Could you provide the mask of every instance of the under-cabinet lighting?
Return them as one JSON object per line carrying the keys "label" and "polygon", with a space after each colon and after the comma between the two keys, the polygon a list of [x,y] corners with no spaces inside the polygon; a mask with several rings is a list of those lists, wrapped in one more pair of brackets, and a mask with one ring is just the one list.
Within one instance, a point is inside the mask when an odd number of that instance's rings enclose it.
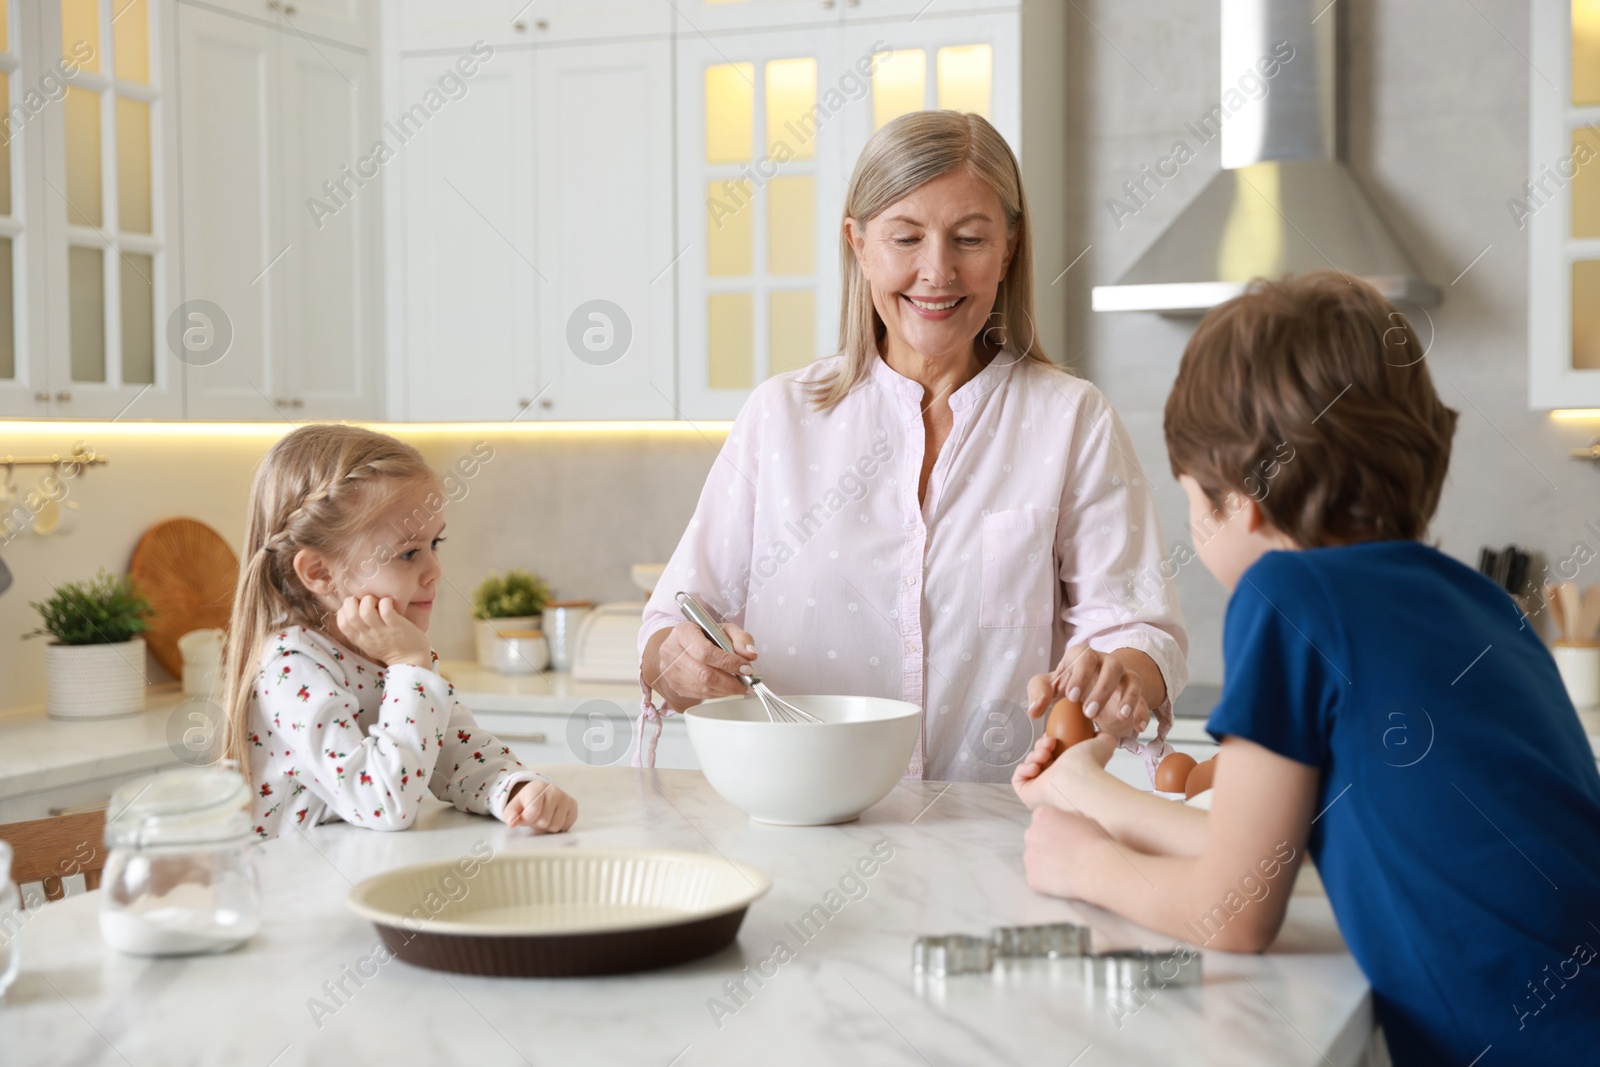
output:
{"label": "under-cabinet lighting", "polygon": [[[728,433],[734,424],[730,421],[579,421],[419,423],[352,423],[403,438],[421,434],[467,436],[504,435],[534,436],[635,435],[674,435],[705,436]],[[40,434],[98,440],[140,437],[223,437],[277,439],[300,424],[269,422],[196,422],[176,421],[156,422],[74,421],[43,419],[0,421],[0,439],[9,434]]]}

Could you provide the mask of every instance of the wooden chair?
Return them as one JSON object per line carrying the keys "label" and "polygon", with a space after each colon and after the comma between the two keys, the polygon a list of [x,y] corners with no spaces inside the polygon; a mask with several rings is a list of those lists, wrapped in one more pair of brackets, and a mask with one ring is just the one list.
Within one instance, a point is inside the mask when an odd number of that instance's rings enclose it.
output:
{"label": "wooden chair", "polygon": [[46,900],[55,901],[65,897],[63,879],[74,874],[83,874],[87,890],[98,889],[108,851],[103,841],[106,813],[104,808],[34,820],[0,824],[0,839],[9,843],[13,851],[12,880],[20,886],[37,881],[43,883]]}

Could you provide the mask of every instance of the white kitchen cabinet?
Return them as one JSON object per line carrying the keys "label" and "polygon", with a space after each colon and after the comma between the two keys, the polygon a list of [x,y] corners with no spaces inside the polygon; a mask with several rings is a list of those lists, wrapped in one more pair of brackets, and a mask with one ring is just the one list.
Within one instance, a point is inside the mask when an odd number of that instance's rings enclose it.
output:
{"label": "white kitchen cabinet", "polygon": [[668,35],[672,28],[672,4],[662,0],[506,0],[411,0],[398,6],[400,48],[406,52],[442,49],[462,49],[480,40],[494,47],[583,41],[613,38]]}
{"label": "white kitchen cabinet", "polygon": [[841,31],[836,27],[677,39],[678,106],[679,243],[686,248],[679,260],[679,402],[683,418],[728,419],[736,415],[753,386],[771,375],[802,366],[836,345],[838,306],[838,237],[847,172],[845,140],[851,110],[864,106],[865,82],[843,64]]}
{"label": "white kitchen cabinet", "polygon": [[[396,417],[414,421],[541,419],[669,419],[675,417],[672,197],[672,132],[670,43],[663,38],[493,51],[465,81],[466,92],[441,108],[400,152],[398,230],[390,252],[402,275],[401,336],[390,349],[405,378],[391,392]],[[398,110],[404,112],[453,68],[448,52],[403,57]]]}
{"label": "white kitchen cabinet", "polygon": [[[13,130],[0,146],[0,177],[4,190],[0,197],[0,413],[9,416],[43,416],[49,414],[51,401],[47,339],[43,316],[30,313],[38,298],[33,280],[43,277],[42,257],[45,245],[38,206],[43,185],[43,125],[31,122]],[[23,48],[25,41],[38,39],[39,8],[12,4],[0,13],[0,30],[5,38],[0,48],[0,79],[4,82],[7,101],[20,99],[25,85],[32,84],[40,56]]]}
{"label": "white kitchen cabinet", "polygon": [[291,391],[295,419],[374,419],[383,415],[381,348],[374,323],[381,298],[379,182],[380,163],[372,152],[377,96],[368,55],[285,37],[281,56],[282,86],[277,102],[283,118],[278,163],[283,242],[288,251],[270,272],[276,275],[275,344],[295,373]]}
{"label": "white kitchen cabinet", "polygon": [[[404,113],[479,39],[487,57],[455,98],[401,152],[390,184],[389,228],[390,418],[412,420],[733,418],[757,383],[836,350],[838,328],[840,222],[849,173],[867,137],[887,119],[911,109],[949,107],[986,114],[1016,148],[1021,137],[1021,8],[1015,1],[963,0],[955,14],[934,14],[890,0],[740,0],[663,5],[643,0],[588,5],[560,0],[529,8],[513,0],[474,0],[444,6],[414,1],[400,4],[385,34],[400,71],[389,83],[385,115]],[[606,358],[624,326],[630,340],[620,359]],[[1059,58],[1047,42],[1038,51],[1052,62]]]}
{"label": "white kitchen cabinet", "polygon": [[926,0],[841,0],[845,22],[861,22],[878,19],[895,19],[918,20],[930,17],[943,17],[956,14],[1002,11],[1016,11],[1020,6],[1020,0],[940,0],[932,5]]}
{"label": "white kitchen cabinet", "polygon": [[373,418],[382,411],[381,368],[373,322],[379,280],[371,275],[378,245],[377,221],[370,56],[328,43],[314,44],[290,30],[181,2],[177,5],[181,101],[184,313],[190,330],[232,333],[229,348],[202,343],[188,360],[187,415],[204,419]]}
{"label": "white kitchen cabinet", "polygon": [[884,21],[831,28],[678,39],[678,140],[680,188],[705,196],[680,195],[679,222],[682,243],[690,246],[680,262],[680,404],[685,418],[732,418],[756,383],[837,350],[840,228],[850,171],[871,133],[909,110],[948,108],[981,113],[1020,151],[1019,17],[1014,8],[1007,13]]}
{"label": "white kitchen cabinet", "polygon": [[842,9],[849,0],[673,0],[677,15],[676,32],[680,40],[701,33],[732,30],[736,31],[809,26],[826,27],[837,26],[843,18]]}
{"label": "white kitchen cabinet", "polygon": [[183,374],[162,358],[160,326],[177,277],[165,237],[171,212],[169,172],[171,117],[167,4],[131,4],[114,24],[112,0],[76,0],[69,4],[11,5],[0,11],[5,40],[0,45],[0,74],[6,82],[7,135],[0,154],[5,190],[0,195],[0,413],[25,416],[112,417],[128,412],[144,418],[181,415]]}
{"label": "white kitchen cabinet", "polygon": [[363,50],[374,48],[375,25],[369,0],[204,0],[210,6],[262,22],[276,29],[323,38]]}
{"label": "white kitchen cabinet", "polygon": [[539,281],[538,416],[546,419],[675,418],[673,248],[672,115],[670,95],[660,90],[671,83],[671,43],[664,39],[541,49],[535,54],[537,151],[536,155],[539,261],[547,266]]}
{"label": "white kitchen cabinet", "polygon": [[1021,23],[1014,10],[1004,15],[927,15],[919,19],[848,26],[845,32],[845,53],[848,64],[870,59],[872,74],[870,95],[864,106],[852,108],[847,112],[846,156],[853,164],[870,135],[894,118],[913,110],[940,109],[975,112],[988,119],[1021,157],[1020,41]]}
{"label": "white kitchen cabinet", "polygon": [[1530,180],[1506,202],[1514,222],[1529,233],[1529,404],[1535,409],[1600,407],[1600,131],[1600,24],[1593,4],[1574,0],[1533,0],[1530,39]]}
{"label": "white kitchen cabinet", "polygon": [[[529,50],[497,52],[472,75],[466,96],[439,110],[397,152],[397,230],[390,241],[390,253],[402,292],[401,337],[393,340],[391,366],[399,362],[402,380],[391,391],[392,417],[412,421],[507,420],[520,417],[537,392],[536,339],[538,286],[543,272],[536,234],[534,154],[534,56]],[[401,59],[400,112],[422,100],[453,67],[448,56],[428,55]]]}

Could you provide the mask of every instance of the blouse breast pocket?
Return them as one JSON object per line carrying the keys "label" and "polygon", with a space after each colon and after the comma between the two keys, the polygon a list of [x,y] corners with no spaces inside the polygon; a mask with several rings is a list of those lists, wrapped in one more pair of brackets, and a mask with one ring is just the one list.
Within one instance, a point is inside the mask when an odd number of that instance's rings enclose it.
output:
{"label": "blouse breast pocket", "polygon": [[1057,579],[1053,548],[1059,510],[1034,508],[993,512],[983,518],[979,627],[990,628],[1048,626],[1052,624],[1055,586]]}

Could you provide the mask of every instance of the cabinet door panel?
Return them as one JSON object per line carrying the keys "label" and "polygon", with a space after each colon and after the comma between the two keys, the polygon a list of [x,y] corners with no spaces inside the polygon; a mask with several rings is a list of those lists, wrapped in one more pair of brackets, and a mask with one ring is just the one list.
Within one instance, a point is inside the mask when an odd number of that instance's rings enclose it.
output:
{"label": "cabinet door panel", "polygon": [[273,198],[276,34],[270,28],[181,3],[175,7],[179,36],[184,302],[208,301],[219,308],[226,321],[213,321],[205,310],[190,316],[189,327],[200,331],[230,328],[232,343],[219,360],[187,368],[187,415],[205,419],[271,419],[279,417],[273,401],[288,396],[283,368],[271,359],[274,323],[271,311],[282,277],[267,268],[285,245],[270,223],[277,213]]}
{"label": "cabinet door panel", "polygon": [[670,43],[664,40],[579,46],[540,51],[537,55],[539,156],[540,261],[546,275],[540,279],[540,417],[552,419],[669,419],[675,417],[671,142]]}
{"label": "cabinet door panel", "polygon": [[366,113],[370,62],[363,56],[324,44],[315,48],[298,36],[282,40],[282,142],[279,164],[282,192],[277,198],[287,252],[269,271],[277,280],[276,350],[293,373],[294,418],[369,419],[380,416],[382,397],[370,324],[375,250],[371,236],[381,162],[373,149]]}
{"label": "cabinet door panel", "polygon": [[221,8],[238,15],[262,21],[273,28],[297,37],[301,34],[315,35],[362,49],[369,49],[375,46],[376,0],[204,0],[209,6]]}
{"label": "cabinet door panel", "polygon": [[676,31],[680,39],[700,33],[727,30],[741,31],[800,26],[838,26],[842,17],[841,9],[847,0],[675,0]]}
{"label": "cabinet door panel", "polygon": [[836,350],[838,325],[838,252],[847,164],[841,149],[854,112],[867,107],[865,80],[843,64],[839,28],[682,38],[677,41],[679,188],[679,304],[679,406],[686,419],[732,419],[756,383]]}
{"label": "cabinet door panel", "polygon": [[867,59],[873,72],[868,106],[851,111],[844,151],[852,165],[872,133],[890,119],[908,110],[951,109],[984,114],[1020,157],[1021,106],[1019,68],[1020,59],[1019,20],[1015,18],[931,15],[913,22],[851,26],[846,30],[845,53],[853,61]]}
{"label": "cabinet door panel", "polygon": [[480,40],[492,46],[552,43],[641,36],[667,36],[672,30],[673,6],[664,0],[538,0],[537,4],[522,0],[409,0],[399,7],[401,47],[404,51],[463,49]]}
{"label": "cabinet door panel", "polygon": [[[534,352],[538,277],[533,164],[533,57],[530,51],[498,53],[472,80],[469,93],[425,117],[426,107],[401,131],[409,138],[395,150],[403,182],[398,256],[405,272],[402,348],[406,379],[402,417],[415,421],[502,420],[517,417],[536,392]],[[402,60],[402,96],[408,103],[424,100],[450,66],[436,55]]]}

